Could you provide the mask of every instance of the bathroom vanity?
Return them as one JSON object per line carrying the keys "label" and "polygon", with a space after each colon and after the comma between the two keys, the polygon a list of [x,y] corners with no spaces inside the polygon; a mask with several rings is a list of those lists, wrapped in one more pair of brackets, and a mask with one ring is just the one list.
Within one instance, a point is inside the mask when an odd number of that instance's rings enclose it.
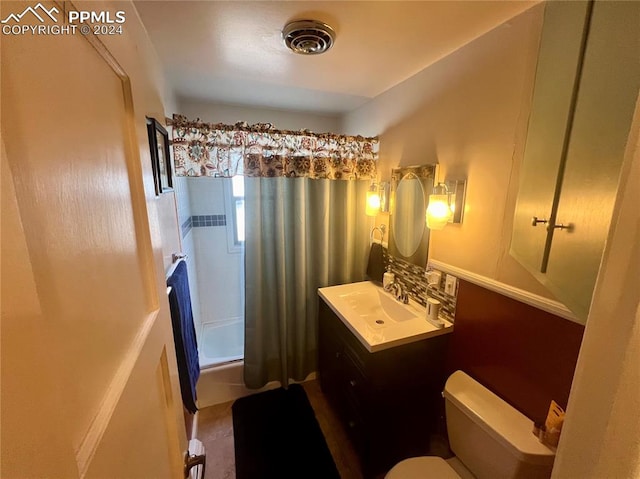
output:
{"label": "bathroom vanity", "polygon": [[365,282],[319,289],[319,377],[322,390],[343,424],[360,458],[365,477],[371,477],[387,470],[403,458],[429,453],[429,436],[441,414],[441,393],[445,378],[444,362],[448,335],[453,329],[449,322],[446,328],[439,329],[426,322],[424,308],[416,304],[405,305],[398,302],[381,288],[369,282]]}

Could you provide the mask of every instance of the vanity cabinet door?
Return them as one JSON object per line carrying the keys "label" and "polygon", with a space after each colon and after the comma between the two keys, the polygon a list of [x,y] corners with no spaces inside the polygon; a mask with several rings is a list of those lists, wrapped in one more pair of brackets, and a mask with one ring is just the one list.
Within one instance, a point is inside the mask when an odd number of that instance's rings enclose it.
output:
{"label": "vanity cabinet door", "polygon": [[[548,2],[546,7],[535,88],[512,236],[511,254],[522,264],[584,323],[588,315],[590,303],[610,224],[623,159],[640,85],[640,2],[598,2]],[[575,81],[570,90],[571,70]],[[566,36],[565,43],[558,40]]]}
{"label": "vanity cabinet door", "polygon": [[[362,405],[366,405],[364,398],[367,381],[358,365],[359,361],[353,359],[353,349],[350,345],[350,333],[324,301],[319,299],[319,366],[318,371],[321,389],[332,408],[340,419],[356,451],[361,458],[366,458],[369,454],[366,424],[363,415]],[[363,468],[367,466],[367,461],[363,461]]]}
{"label": "vanity cabinet door", "polygon": [[345,398],[342,385],[344,381],[343,377],[344,343],[340,340],[340,336],[335,323],[333,313],[323,300],[319,300],[319,364],[318,371],[321,389],[333,408],[339,415],[343,415],[344,411]]}
{"label": "vanity cabinet door", "polygon": [[444,385],[444,365],[448,335],[443,335],[372,353],[368,351],[321,298],[319,304],[319,375],[321,388],[331,406],[339,417],[360,459],[365,477],[375,477],[406,457],[428,454],[429,435],[440,412],[442,400],[440,394]]}

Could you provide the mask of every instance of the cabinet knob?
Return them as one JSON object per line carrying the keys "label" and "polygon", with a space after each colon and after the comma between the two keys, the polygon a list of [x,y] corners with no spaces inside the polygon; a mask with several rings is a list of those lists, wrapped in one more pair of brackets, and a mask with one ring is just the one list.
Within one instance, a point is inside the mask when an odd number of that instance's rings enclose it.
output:
{"label": "cabinet knob", "polygon": [[355,428],[356,424],[355,421],[352,420],[348,422],[348,425],[350,429],[351,429]]}
{"label": "cabinet knob", "polygon": [[558,224],[553,224],[551,223],[547,225],[547,231],[550,232],[554,229],[567,230],[567,232],[572,232],[574,228],[574,224],[573,223],[563,224],[562,223]]}
{"label": "cabinet knob", "polygon": [[339,359],[341,357],[341,353],[340,352],[336,352],[335,355],[336,359]]}
{"label": "cabinet knob", "polygon": [[538,217],[534,216],[533,216],[531,220],[531,225],[535,227],[539,223],[545,224],[548,223],[548,220],[544,219],[539,219]]}
{"label": "cabinet knob", "polygon": [[357,383],[356,381],[352,379],[352,380],[349,381],[349,384],[353,387],[355,387]]}

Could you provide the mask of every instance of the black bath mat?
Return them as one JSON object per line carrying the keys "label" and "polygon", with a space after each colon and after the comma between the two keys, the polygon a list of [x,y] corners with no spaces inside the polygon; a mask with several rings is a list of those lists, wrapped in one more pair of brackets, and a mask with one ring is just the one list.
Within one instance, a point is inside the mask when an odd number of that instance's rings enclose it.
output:
{"label": "black bath mat", "polygon": [[236,400],[232,406],[235,448],[236,479],[276,479],[286,478],[339,479],[340,477],[312,408],[301,385],[293,384],[286,390],[282,388],[261,393]]}

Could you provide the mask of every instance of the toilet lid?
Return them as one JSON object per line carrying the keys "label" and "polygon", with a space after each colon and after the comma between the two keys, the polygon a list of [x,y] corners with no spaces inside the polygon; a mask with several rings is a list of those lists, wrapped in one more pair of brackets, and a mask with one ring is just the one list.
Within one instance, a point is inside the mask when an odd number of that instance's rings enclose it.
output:
{"label": "toilet lid", "polygon": [[393,467],[385,477],[385,479],[462,479],[455,471],[443,458],[430,456],[428,457],[416,457],[403,460]]}

